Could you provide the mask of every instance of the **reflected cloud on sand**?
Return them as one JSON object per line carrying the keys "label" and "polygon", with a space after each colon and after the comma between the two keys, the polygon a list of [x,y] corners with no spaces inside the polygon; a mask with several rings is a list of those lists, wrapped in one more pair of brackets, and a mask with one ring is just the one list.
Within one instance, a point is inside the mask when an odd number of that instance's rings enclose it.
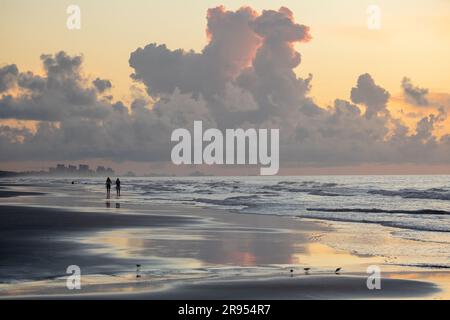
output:
{"label": "reflected cloud on sand", "polygon": [[281,266],[312,267],[317,270],[335,269],[337,265],[350,263],[358,266],[372,262],[372,258],[367,258],[355,256],[318,243],[309,243],[302,233],[293,233],[285,232],[277,233],[276,237],[281,241],[273,241],[274,234],[270,232],[263,232],[257,229],[244,232],[222,228],[205,230],[185,227],[176,230],[163,228],[147,229],[126,229],[100,232],[84,241],[88,243],[96,243],[95,254],[104,254],[123,259],[134,259],[140,261],[152,260],[156,259],[172,268],[205,267],[218,265],[246,267],[254,267],[266,265]]}

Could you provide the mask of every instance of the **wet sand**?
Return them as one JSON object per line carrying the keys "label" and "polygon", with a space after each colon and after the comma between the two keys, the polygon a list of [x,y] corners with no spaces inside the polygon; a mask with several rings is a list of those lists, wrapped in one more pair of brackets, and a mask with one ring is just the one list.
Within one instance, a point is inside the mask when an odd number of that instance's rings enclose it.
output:
{"label": "wet sand", "polygon": [[[0,298],[113,299],[302,299],[443,298],[437,277],[421,277],[419,272],[410,269],[408,277],[394,271],[382,279],[382,290],[368,290],[364,273],[367,266],[373,264],[384,265],[381,257],[363,256],[336,250],[320,242],[321,236],[334,232],[328,224],[288,217],[253,215],[177,205],[136,204],[113,198],[99,201],[94,199],[92,205],[85,205],[90,201],[80,191],[61,190],[69,195],[55,198],[45,195],[28,195],[24,185],[22,197],[10,198],[0,206],[0,277]],[[71,291],[66,288],[66,267],[75,264],[82,268],[82,290]],[[333,274],[337,266],[343,267],[342,275]],[[304,266],[312,268],[308,276],[303,270]],[[136,263],[142,266],[136,278]],[[442,272],[443,279],[449,280],[448,273]],[[117,209],[114,204],[121,202]]]}
{"label": "wet sand", "polygon": [[108,267],[121,262],[106,255],[94,255],[84,252],[90,247],[79,242],[75,238],[89,238],[96,231],[114,230],[124,228],[167,228],[196,223],[200,220],[194,217],[164,216],[151,214],[141,215],[109,213],[105,212],[82,212],[51,208],[10,206],[0,206],[0,255],[2,259],[0,266],[0,273],[3,282],[10,280],[31,280],[52,278],[63,274],[68,266],[74,264],[86,267],[88,272],[111,272],[116,269]]}
{"label": "wet sand", "polygon": [[7,190],[8,191],[3,190],[2,191],[0,186],[0,198],[5,198],[21,196],[27,196],[40,195],[40,193],[34,192],[22,192]]}
{"label": "wet sand", "polygon": [[[129,299],[138,300],[312,300],[321,299],[325,300],[346,299],[406,299],[429,298],[440,292],[439,287],[433,283],[420,281],[396,279],[382,279],[382,290],[368,290],[366,284],[366,277],[362,276],[329,275],[309,276],[302,275],[297,277],[257,277],[239,279],[209,280],[201,280],[194,282],[186,280],[182,283],[178,281],[165,288],[152,287],[152,284],[147,283],[147,290],[144,282],[139,285],[128,284],[128,287],[123,284],[112,286],[103,286],[103,292],[93,291],[84,294],[63,292],[62,290],[56,291],[51,294],[35,295],[19,295],[14,298],[23,299],[92,299],[96,300],[109,299],[125,300]],[[138,286],[140,290],[136,290]]]}

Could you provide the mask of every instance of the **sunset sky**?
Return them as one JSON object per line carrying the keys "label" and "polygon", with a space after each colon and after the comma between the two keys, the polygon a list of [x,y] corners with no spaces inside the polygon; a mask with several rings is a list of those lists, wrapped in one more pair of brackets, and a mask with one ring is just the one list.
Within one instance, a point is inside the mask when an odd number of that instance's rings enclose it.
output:
{"label": "sunset sky", "polygon": [[[391,94],[386,106],[392,116],[402,121],[414,134],[417,122],[433,113],[439,119],[434,122],[433,133],[437,139],[450,132],[450,121],[444,113],[450,109],[450,1],[444,0],[379,1],[351,0],[338,1],[328,0],[288,0],[284,1],[266,0],[243,1],[233,0],[212,1],[156,0],[94,0],[59,1],[49,0],[36,1],[14,0],[2,0],[0,15],[0,39],[2,46],[0,53],[0,68],[14,63],[21,72],[31,71],[36,75],[46,76],[40,56],[64,51],[70,56],[83,55],[82,72],[84,79],[93,80],[98,77],[112,81],[112,102],[122,101],[129,109],[135,98],[139,87],[143,93],[148,82],[134,80],[129,76],[136,72],[129,62],[131,53],[152,43],[165,44],[168,50],[182,49],[199,53],[208,43],[206,30],[208,9],[223,5],[227,10],[235,11],[244,6],[249,6],[260,14],[264,10],[277,10],[283,6],[292,11],[295,23],[308,26],[312,40],[292,43],[301,55],[301,63],[294,68],[295,75],[305,80],[312,73],[311,90],[307,95],[321,108],[333,107],[336,99],[350,101],[351,89],[356,86],[359,75],[370,74],[376,84]],[[10,159],[4,155],[0,160],[0,169],[33,169],[45,167],[49,163],[65,159],[24,159],[18,156]],[[426,105],[410,102],[402,85],[402,81],[407,76],[413,89],[427,88]],[[81,30],[67,30],[66,25],[66,7],[72,3],[81,7]],[[367,6],[377,4],[381,10],[381,30],[371,30],[367,29]],[[0,124],[11,127],[35,128],[38,119],[21,119],[5,116],[0,119]],[[119,159],[123,166],[124,161],[137,161],[136,170],[148,171],[150,167],[145,158]],[[434,165],[446,171],[449,161],[418,161],[417,165],[423,167]],[[103,160],[114,164],[114,157],[92,155],[93,163]],[[339,160],[337,166],[354,164],[367,165],[366,160],[351,160],[347,163]],[[402,160],[395,155],[391,163],[398,165]],[[319,166],[334,167],[333,161],[327,161]],[[437,160],[448,149],[436,152]],[[17,93],[12,87],[9,92],[14,98]],[[306,167],[311,167],[312,159],[307,159]],[[299,163],[304,160],[296,159],[288,162]],[[85,160],[74,155],[73,160]]]}

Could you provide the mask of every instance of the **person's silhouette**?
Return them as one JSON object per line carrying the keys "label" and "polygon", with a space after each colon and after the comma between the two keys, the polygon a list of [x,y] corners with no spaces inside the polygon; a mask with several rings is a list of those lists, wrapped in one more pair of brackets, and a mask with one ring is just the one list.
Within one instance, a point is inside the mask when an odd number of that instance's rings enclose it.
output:
{"label": "person's silhouette", "polygon": [[121,187],[121,183],[119,178],[117,178],[115,183],[116,185],[116,190],[117,196],[120,196]]}
{"label": "person's silhouette", "polygon": [[108,198],[110,197],[110,193],[111,187],[112,182],[110,178],[108,177],[106,181],[106,185],[107,197]]}

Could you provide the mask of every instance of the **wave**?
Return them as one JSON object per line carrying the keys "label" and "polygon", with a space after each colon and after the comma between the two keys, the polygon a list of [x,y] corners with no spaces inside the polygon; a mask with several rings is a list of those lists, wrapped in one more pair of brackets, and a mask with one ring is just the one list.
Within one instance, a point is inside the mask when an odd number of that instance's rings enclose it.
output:
{"label": "wave", "polygon": [[331,212],[338,213],[340,212],[345,213],[349,212],[358,213],[379,213],[402,214],[407,214],[428,215],[450,215],[450,211],[440,210],[429,209],[407,210],[402,210],[396,209],[392,210],[373,208],[307,208],[306,211],[325,212]]}
{"label": "wave", "polygon": [[394,197],[396,196],[407,199],[422,199],[445,200],[450,200],[450,191],[440,188],[433,188],[431,189],[424,190],[408,189],[404,189],[396,191],[390,190],[369,190],[367,193],[375,195],[378,195]]}
{"label": "wave", "polygon": [[312,181],[295,182],[287,181],[282,181],[275,185],[268,185],[262,187],[262,189],[272,191],[280,192],[299,193],[303,193],[311,195],[322,196],[334,197],[345,196],[354,196],[350,193],[349,193],[347,188],[339,188],[337,183],[320,183]]}
{"label": "wave", "polygon": [[320,190],[312,190],[307,194],[320,196],[337,197],[344,196],[348,197],[353,195],[346,194],[342,194],[328,191]]}
{"label": "wave", "polygon": [[259,198],[259,196],[255,195],[251,195],[249,196],[241,196],[229,197],[222,200],[218,199],[202,198],[197,198],[193,199],[193,201],[201,203],[217,205],[222,206],[240,206],[249,207],[253,204],[250,202]]}
{"label": "wave", "polygon": [[278,186],[287,185],[291,185],[308,186],[327,187],[335,187],[339,185],[336,183],[330,183],[326,182],[324,183],[316,181],[308,180],[306,181],[281,181],[277,183]]}
{"label": "wave", "polygon": [[432,264],[421,263],[417,264],[394,264],[392,265],[405,266],[414,267],[432,269],[450,269],[450,265],[442,264]]}
{"label": "wave", "polygon": [[325,182],[321,182],[309,180],[305,181],[282,181],[278,182],[275,186],[288,186],[295,185],[302,186],[319,187],[330,188],[339,186],[339,184],[335,183]]}
{"label": "wave", "polygon": [[325,216],[319,216],[312,214],[301,214],[296,217],[328,221],[342,222],[357,223],[376,224],[387,227],[410,230],[430,232],[441,232],[450,233],[450,228],[443,226],[437,225],[435,226],[403,223],[399,221],[377,220],[378,219],[363,218],[359,217],[355,218],[347,217]]}
{"label": "wave", "polygon": [[146,192],[150,193],[161,192],[174,192],[182,190],[179,188],[168,185],[157,184],[153,184],[153,185],[140,186],[136,188],[139,188]]}

